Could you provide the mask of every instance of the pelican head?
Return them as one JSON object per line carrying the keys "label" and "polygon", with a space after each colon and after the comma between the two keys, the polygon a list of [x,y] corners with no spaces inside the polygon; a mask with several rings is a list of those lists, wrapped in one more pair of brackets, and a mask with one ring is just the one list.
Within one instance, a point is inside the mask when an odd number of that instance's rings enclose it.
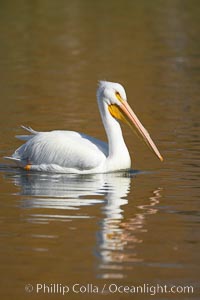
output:
{"label": "pelican head", "polygon": [[99,83],[99,87],[97,91],[97,98],[100,99],[102,100],[100,101],[104,101],[108,104],[106,105],[116,104],[120,105],[120,99],[127,101],[126,93],[125,90],[121,84],[112,82],[104,81],[100,81]]}
{"label": "pelican head", "polygon": [[147,131],[141,123],[129,105],[127,99],[125,90],[121,84],[112,82],[104,81],[99,81],[99,87],[97,91],[97,97],[98,101],[103,101],[105,104],[111,116],[117,120],[119,120],[129,125],[134,132],[138,135],[161,161],[163,161],[163,158],[160,153]]}

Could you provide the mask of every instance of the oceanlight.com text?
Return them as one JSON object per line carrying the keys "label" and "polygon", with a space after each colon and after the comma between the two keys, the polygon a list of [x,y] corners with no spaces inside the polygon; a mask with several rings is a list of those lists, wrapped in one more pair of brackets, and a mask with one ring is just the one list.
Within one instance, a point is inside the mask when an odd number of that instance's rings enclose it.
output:
{"label": "oceanlight.com text", "polygon": [[34,284],[25,284],[25,290],[27,293],[46,294],[54,294],[67,295],[71,293],[78,294],[144,294],[153,296],[159,294],[194,294],[194,287],[191,285],[165,285],[157,284],[153,285],[147,283],[139,285],[122,285],[118,283],[105,283],[101,285],[98,285],[90,283],[83,284],[77,283],[72,284],[52,283],[38,283]]}

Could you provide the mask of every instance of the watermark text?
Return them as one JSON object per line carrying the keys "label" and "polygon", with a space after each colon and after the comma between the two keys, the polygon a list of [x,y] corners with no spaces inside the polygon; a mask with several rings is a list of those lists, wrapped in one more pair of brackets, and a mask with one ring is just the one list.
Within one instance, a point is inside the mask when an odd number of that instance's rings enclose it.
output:
{"label": "watermark text", "polygon": [[145,294],[153,296],[159,294],[194,294],[194,287],[191,285],[164,285],[158,284],[153,285],[147,283],[139,285],[124,285],[117,283],[106,283],[99,285],[94,284],[90,283],[83,284],[77,283],[72,284],[54,283],[42,283],[30,284],[30,283],[25,285],[25,290],[27,293],[46,294],[59,294],[64,296],[71,293],[78,294]]}

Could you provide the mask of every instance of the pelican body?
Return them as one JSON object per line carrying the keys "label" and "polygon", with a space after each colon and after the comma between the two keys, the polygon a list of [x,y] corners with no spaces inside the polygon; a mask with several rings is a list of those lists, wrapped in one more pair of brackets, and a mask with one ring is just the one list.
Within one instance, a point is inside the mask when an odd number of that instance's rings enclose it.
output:
{"label": "pelican body", "polygon": [[132,110],[128,104],[126,94],[123,86],[118,83],[104,81],[100,81],[97,91],[97,101],[103,124],[107,135],[108,143],[102,141],[84,134],[72,131],[56,130],[48,132],[38,132],[29,127],[21,126],[31,134],[16,137],[22,140],[27,141],[15,151],[11,157],[5,158],[12,160],[20,167],[26,170],[30,170],[50,172],[88,174],[95,173],[106,173],[130,169],[131,165],[131,161],[129,153],[123,138],[122,132],[119,121],[125,122],[138,133],[162,162],[163,159],[148,133]]}

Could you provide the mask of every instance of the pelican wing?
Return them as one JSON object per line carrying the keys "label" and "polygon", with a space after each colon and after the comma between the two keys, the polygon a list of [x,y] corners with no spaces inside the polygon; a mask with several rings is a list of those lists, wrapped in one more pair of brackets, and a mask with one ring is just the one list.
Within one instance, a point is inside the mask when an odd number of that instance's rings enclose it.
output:
{"label": "pelican wing", "polygon": [[27,135],[16,135],[15,137],[20,140],[25,141],[29,140],[30,139],[35,135],[38,133],[38,132],[34,130],[30,127],[28,127],[21,125],[21,128],[29,132],[30,133],[32,134],[30,135],[31,134]]}
{"label": "pelican wing", "polygon": [[108,148],[107,144],[99,140],[83,134],[72,131],[59,131],[43,132],[39,132],[31,131],[32,135],[22,139],[27,140],[27,142],[17,149],[14,153],[10,159],[11,159],[18,163],[18,165],[25,166],[26,164],[37,165],[57,165],[66,168],[82,170],[87,170],[95,168],[99,166],[106,158],[108,154]]}

